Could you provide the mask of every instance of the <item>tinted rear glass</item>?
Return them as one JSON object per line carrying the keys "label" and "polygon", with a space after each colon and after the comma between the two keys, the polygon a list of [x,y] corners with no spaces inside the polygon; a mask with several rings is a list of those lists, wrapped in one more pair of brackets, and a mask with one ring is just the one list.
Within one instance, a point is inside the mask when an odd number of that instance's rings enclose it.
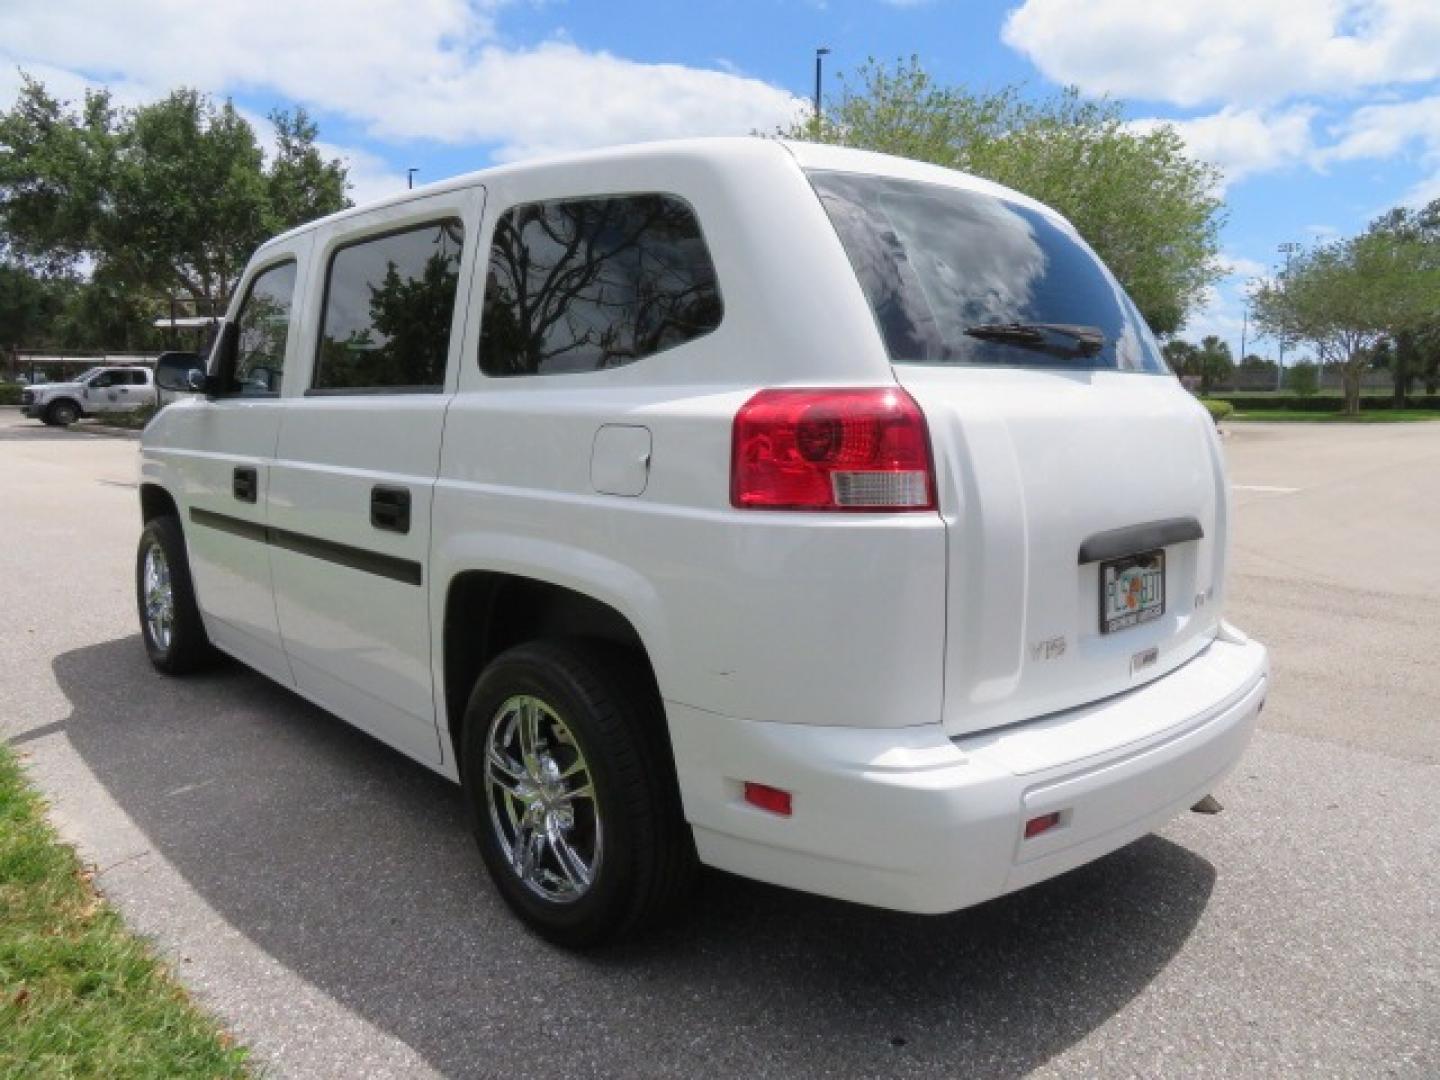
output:
{"label": "tinted rear glass", "polygon": [[[809,174],[869,301],[893,363],[1044,365],[1150,372],[1168,371],[1151,333],[1115,279],[1085,246],[1050,216],[1001,198],[939,185],[869,175],[816,171]],[[1045,333],[1047,349],[969,336],[965,330],[985,325],[1012,323],[1094,327],[1104,334],[1104,346],[1090,356],[1069,348],[1069,338]]]}
{"label": "tinted rear glass", "polygon": [[487,275],[479,357],[482,370],[490,376],[545,375],[586,372],[628,364],[708,334],[721,323],[722,304],[714,266],[693,210],[680,198],[658,193],[524,204],[506,211],[497,222]]}

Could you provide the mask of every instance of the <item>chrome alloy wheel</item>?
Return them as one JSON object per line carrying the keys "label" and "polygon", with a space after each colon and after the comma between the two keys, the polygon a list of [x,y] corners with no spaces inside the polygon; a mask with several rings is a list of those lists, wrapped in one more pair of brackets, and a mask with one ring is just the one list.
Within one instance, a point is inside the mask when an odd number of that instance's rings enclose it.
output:
{"label": "chrome alloy wheel", "polygon": [[170,570],[163,550],[158,543],[152,542],[145,553],[143,572],[144,606],[147,627],[154,645],[162,650],[168,650],[173,636],[175,605]]}
{"label": "chrome alloy wheel", "polygon": [[492,829],[513,872],[534,893],[547,901],[569,903],[587,894],[599,870],[603,851],[603,829],[590,769],[569,727],[548,705],[534,696],[516,695],[504,700],[491,722],[486,744],[485,787]]}

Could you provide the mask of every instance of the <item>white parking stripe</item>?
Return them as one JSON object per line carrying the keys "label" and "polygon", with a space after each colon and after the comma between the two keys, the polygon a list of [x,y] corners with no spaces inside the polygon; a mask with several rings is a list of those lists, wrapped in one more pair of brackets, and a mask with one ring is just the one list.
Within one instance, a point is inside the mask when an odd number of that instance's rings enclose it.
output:
{"label": "white parking stripe", "polygon": [[1232,484],[1232,490],[1241,491],[1276,493],[1288,494],[1297,492],[1302,489],[1295,487],[1289,487],[1262,485]]}

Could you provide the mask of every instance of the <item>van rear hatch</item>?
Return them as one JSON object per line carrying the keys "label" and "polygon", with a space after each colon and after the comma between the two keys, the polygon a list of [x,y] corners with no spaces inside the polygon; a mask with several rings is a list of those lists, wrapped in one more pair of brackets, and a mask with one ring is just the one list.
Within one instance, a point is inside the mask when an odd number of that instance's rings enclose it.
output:
{"label": "van rear hatch", "polygon": [[855,270],[893,363],[896,377],[925,411],[935,451],[939,502],[947,529],[945,725],[952,734],[980,731],[1085,704],[1150,681],[1190,659],[1216,635],[1226,543],[1227,508],[1223,466],[1211,421],[1163,364],[1153,337],[1123,290],[1066,221],[1031,204],[957,186],[853,173],[809,172]]}

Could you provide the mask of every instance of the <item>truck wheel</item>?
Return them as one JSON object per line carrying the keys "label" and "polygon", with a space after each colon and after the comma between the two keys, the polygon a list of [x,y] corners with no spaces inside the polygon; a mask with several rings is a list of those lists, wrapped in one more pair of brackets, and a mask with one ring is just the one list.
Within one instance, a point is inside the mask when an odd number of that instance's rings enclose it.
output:
{"label": "truck wheel", "polygon": [[662,918],[688,891],[697,870],[692,836],[684,819],[664,727],[662,707],[652,683],[632,654],[604,643],[585,640],[527,642],[496,657],[479,679],[466,710],[462,744],[462,773],[477,842],[492,879],[507,904],[537,933],[556,944],[579,949],[623,937]]}
{"label": "truck wheel", "polygon": [[137,606],[144,643],[153,667],[165,675],[184,675],[209,665],[214,658],[195,598],[181,527],[178,519],[171,515],[151,519],[142,533],[138,547],[136,569]]}
{"label": "truck wheel", "polygon": [[62,399],[51,404],[47,409],[44,415],[44,422],[52,426],[68,427],[80,419],[81,412],[77,404],[71,401]]}

